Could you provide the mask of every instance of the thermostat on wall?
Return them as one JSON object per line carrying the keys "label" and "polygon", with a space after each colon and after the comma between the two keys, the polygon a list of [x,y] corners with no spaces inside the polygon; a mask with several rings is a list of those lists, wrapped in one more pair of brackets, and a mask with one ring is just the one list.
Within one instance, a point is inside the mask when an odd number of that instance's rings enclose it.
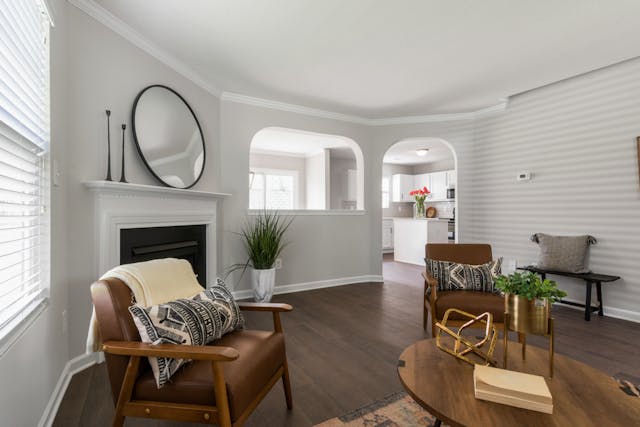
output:
{"label": "thermostat on wall", "polygon": [[521,172],[517,174],[517,181],[527,181],[531,180],[531,173],[527,171],[523,172]]}

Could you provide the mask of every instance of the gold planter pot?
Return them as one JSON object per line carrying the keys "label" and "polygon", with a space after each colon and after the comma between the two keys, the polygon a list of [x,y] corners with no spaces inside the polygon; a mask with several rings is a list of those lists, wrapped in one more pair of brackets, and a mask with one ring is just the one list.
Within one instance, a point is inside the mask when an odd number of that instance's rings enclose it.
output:
{"label": "gold planter pot", "polygon": [[549,323],[550,305],[548,299],[536,299],[530,300],[525,297],[512,294],[505,294],[505,312],[509,314],[508,329],[522,333],[538,335],[545,335],[549,334]]}

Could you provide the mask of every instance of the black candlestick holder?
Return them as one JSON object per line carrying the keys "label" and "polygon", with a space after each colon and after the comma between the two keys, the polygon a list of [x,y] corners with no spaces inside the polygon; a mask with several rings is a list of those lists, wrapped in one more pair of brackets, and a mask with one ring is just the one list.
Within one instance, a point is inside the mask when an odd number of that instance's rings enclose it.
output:
{"label": "black candlestick holder", "polygon": [[111,112],[110,110],[106,110],[107,124],[107,172],[105,180],[108,181],[112,181],[111,172],[111,161],[110,138],[110,118]]}
{"label": "black candlestick holder", "polygon": [[123,183],[128,183],[125,176],[125,136],[126,124],[122,124],[122,166],[120,182]]}

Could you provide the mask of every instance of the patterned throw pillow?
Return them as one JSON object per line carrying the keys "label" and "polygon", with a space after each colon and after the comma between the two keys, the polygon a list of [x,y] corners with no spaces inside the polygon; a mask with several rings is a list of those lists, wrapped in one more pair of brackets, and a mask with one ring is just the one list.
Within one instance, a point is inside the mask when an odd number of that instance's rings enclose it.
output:
{"label": "patterned throw pillow", "polygon": [[451,284],[458,289],[494,293],[498,291],[494,287],[495,279],[500,275],[501,271],[502,257],[491,262],[481,265],[455,264],[451,265],[449,272]]}
{"label": "patterned throw pillow", "polygon": [[220,278],[216,278],[216,284],[211,286],[210,288],[200,293],[192,298],[197,301],[204,300],[211,301],[217,309],[220,315],[222,332],[221,336],[244,327],[244,318],[233,296],[226,286],[225,282]]}
{"label": "patterned throw pillow", "polygon": [[446,261],[442,261],[429,259],[425,259],[426,264],[428,271],[432,277],[436,279],[438,284],[438,291],[443,291],[456,290],[451,288],[450,279],[450,272],[449,274],[450,267],[453,263]]}
{"label": "patterned throw pillow", "polygon": [[[190,299],[180,299],[149,307],[131,306],[129,310],[133,317],[134,322],[140,334],[142,342],[154,344],[171,344],[206,345],[220,338],[225,334],[243,327],[244,320],[234,299],[223,283],[219,279],[214,286]],[[190,361],[163,357],[148,357],[158,388],[162,387],[180,367]]]}
{"label": "patterned throw pillow", "polygon": [[493,287],[495,280],[501,273],[502,257],[486,264],[478,265],[461,264],[445,261],[426,259],[427,267],[430,273],[438,282],[438,291],[473,290],[487,292],[496,292]]}

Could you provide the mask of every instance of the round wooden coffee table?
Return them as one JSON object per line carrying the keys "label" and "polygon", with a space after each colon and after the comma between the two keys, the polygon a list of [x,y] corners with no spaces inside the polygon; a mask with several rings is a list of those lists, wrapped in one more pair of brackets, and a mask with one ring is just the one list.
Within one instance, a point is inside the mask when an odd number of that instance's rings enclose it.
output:
{"label": "round wooden coffee table", "polygon": [[[554,377],[546,380],[553,398],[553,414],[546,414],[481,400],[474,398],[473,366],[448,354],[437,348],[434,339],[418,341],[404,350],[399,359],[398,374],[405,389],[416,401],[439,420],[451,426],[549,426],[640,426],[640,399],[625,394],[618,386],[615,380],[603,373],[582,363],[558,354],[554,357]],[[509,342],[509,369],[546,376],[548,372],[548,350],[528,345],[525,362],[521,358],[521,348],[518,342]],[[498,360],[502,360],[501,347],[499,343],[493,356]]]}

